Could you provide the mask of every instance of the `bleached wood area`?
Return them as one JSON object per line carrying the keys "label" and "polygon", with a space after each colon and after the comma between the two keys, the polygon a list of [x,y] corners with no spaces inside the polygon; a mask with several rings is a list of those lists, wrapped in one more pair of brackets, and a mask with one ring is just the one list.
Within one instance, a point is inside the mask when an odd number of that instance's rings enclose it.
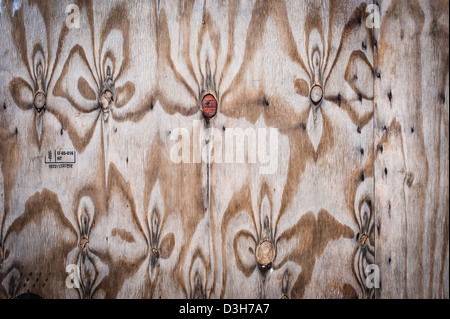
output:
{"label": "bleached wood area", "polygon": [[[13,298],[28,291],[46,298],[449,298],[449,0],[336,1],[264,0],[45,1],[1,0],[0,11],[0,298]],[[202,99],[217,100],[217,114],[207,121],[202,114]],[[80,287],[70,288],[70,281],[68,268],[79,269]],[[226,141],[229,132],[241,133],[230,148]],[[79,27],[75,24],[79,8]]]}

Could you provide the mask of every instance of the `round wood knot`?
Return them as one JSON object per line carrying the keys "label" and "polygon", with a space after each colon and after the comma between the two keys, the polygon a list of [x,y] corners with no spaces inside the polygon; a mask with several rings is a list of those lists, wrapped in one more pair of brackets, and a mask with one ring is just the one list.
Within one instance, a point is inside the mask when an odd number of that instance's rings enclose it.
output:
{"label": "round wood knot", "polygon": [[366,247],[369,241],[369,236],[365,231],[359,238],[360,245],[363,247]]}
{"label": "round wood knot", "polygon": [[89,242],[89,241],[86,235],[83,235],[80,240],[80,244],[79,244],[80,246],[83,250],[86,249]]}
{"label": "round wood knot", "polygon": [[211,94],[208,94],[203,97],[202,102],[202,111],[203,117],[207,120],[208,120],[215,116],[217,111],[217,101],[215,97]]}
{"label": "round wood knot", "polygon": [[320,103],[322,101],[323,97],[323,90],[321,85],[319,84],[315,84],[311,87],[310,92],[310,98],[312,102],[316,105]]}
{"label": "round wood knot", "polygon": [[105,111],[109,109],[109,104],[110,106],[111,101],[113,101],[113,95],[109,90],[105,90],[101,95],[100,100],[100,104],[103,110],[105,110]]}
{"label": "round wood knot", "polygon": [[42,110],[46,104],[46,97],[44,93],[42,92],[37,92],[34,97],[34,105],[37,111],[39,112],[43,111]]}
{"label": "round wood knot", "polygon": [[152,252],[156,258],[159,258],[159,252],[157,248],[155,247],[153,247],[152,250]]}
{"label": "round wood knot", "polygon": [[266,238],[257,246],[256,251],[257,263],[261,270],[266,271],[271,268],[271,266],[275,256],[275,249],[271,241]]}

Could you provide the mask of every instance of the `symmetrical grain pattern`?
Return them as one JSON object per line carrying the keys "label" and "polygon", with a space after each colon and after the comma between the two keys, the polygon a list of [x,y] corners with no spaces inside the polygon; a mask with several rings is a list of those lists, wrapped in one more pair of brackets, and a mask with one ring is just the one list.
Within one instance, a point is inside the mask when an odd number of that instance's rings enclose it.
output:
{"label": "symmetrical grain pattern", "polygon": [[[377,1],[381,24],[374,26],[372,1],[295,0],[249,0],[59,1],[0,0],[0,298],[13,298],[27,291],[50,298],[448,298],[448,219],[448,111],[448,1]],[[67,288],[67,265],[76,265],[80,278],[80,288]],[[367,285],[369,264],[380,268],[381,288]],[[79,29],[67,23],[66,7],[74,4],[79,10]],[[73,163],[53,164],[61,151],[70,152]]]}

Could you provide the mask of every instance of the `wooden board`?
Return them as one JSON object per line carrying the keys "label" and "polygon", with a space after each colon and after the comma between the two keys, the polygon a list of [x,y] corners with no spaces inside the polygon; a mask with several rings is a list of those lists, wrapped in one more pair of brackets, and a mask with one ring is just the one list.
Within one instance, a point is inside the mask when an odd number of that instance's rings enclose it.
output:
{"label": "wooden board", "polygon": [[[0,220],[0,298],[13,298],[28,291],[46,298],[449,298],[448,102],[448,1],[376,1],[327,1],[265,1],[261,0],[231,1],[31,1],[0,1]],[[208,121],[202,114],[202,99],[209,94],[217,100],[217,114]],[[381,287],[368,285],[371,266],[379,269]],[[70,288],[70,269],[79,270],[80,288]],[[34,98],[38,92],[45,94],[45,107],[39,113]],[[79,8],[79,29],[74,22]]]}
{"label": "wooden board", "polygon": [[449,256],[448,245],[449,194],[448,189],[448,111],[448,74],[449,53],[448,36],[448,1],[419,2],[415,1],[382,1],[381,6],[382,25],[376,34],[377,45],[376,56],[378,77],[375,82],[376,101],[375,108],[376,120],[374,124],[376,161],[375,165],[376,221],[377,225],[376,262],[381,268],[381,286],[379,298],[449,298],[447,281]]}

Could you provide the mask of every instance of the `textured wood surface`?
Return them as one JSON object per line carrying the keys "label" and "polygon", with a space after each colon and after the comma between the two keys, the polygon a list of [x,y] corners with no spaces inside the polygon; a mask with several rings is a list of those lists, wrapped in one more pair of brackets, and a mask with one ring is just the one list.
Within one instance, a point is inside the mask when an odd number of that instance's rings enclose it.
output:
{"label": "textured wood surface", "polygon": [[[449,298],[449,81],[449,1],[379,0],[380,24],[372,28],[371,1],[262,1],[210,1],[4,1],[0,4],[0,298],[12,298],[28,291],[46,298]],[[76,162],[71,167],[53,168],[46,161],[59,150],[76,152]],[[66,288],[67,265],[76,264],[80,271],[80,289]],[[66,7],[73,3],[80,8],[80,28],[68,28]],[[367,287],[367,265],[379,266],[381,288]],[[202,114],[202,102],[217,100],[217,114],[207,121]],[[247,151],[231,153],[225,141],[231,128],[238,132],[233,149],[241,147]],[[174,146],[186,136],[189,140],[179,161],[173,161]],[[278,151],[275,161],[268,158],[271,145]]]}

